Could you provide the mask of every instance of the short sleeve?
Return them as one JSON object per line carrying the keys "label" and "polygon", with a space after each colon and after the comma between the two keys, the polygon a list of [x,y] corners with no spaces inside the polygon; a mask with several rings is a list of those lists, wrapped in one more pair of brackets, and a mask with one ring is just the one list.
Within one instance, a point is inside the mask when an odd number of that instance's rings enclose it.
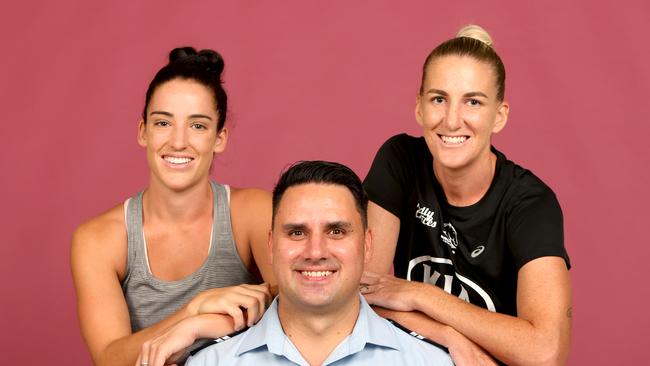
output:
{"label": "short sleeve", "polygon": [[564,245],[563,218],[562,211],[555,195],[548,187],[544,186],[543,189],[538,189],[534,192],[529,192],[525,195],[520,196],[510,213],[508,222],[507,241],[514,259],[517,270],[530,261],[544,256],[558,256],[564,259],[568,268],[570,268],[570,261]]}
{"label": "short sleeve", "polygon": [[407,141],[412,137],[403,134],[392,137],[383,144],[378,151],[374,159],[370,169],[364,181],[364,187],[370,200],[400,218],[406,199],[406,190],[409,179],[407,169],[409,163]]}

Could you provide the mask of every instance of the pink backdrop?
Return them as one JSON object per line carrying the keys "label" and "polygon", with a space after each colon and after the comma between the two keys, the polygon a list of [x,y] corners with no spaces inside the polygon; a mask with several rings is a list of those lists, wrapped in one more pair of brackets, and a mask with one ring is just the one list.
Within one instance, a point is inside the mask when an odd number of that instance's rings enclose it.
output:
{"label": "pink backdrop", "polygon": [[2,5],[0,28],[2,36],[1,79],[0,230],[0,278],[2,282],[0,302],[0,355],[3,364],[89,364],[90,360],[78,330],[69,264],[69,239],[75,226],[147,186],[147,168],[144,153],[136,143],[136,129],[146,85],[173,46],[188,45],[218,49],[226,59],[226,85],[231,101],[231,138],[228,151],[215,163],[214,176],[221,181],[240,186],[257,186],[270,189],[283,166],[298,159],[328,159],[346,163],[364,177],[377,148],[386,138],[400,131],[419,134],[412,112],[422,61],[430,49],[466,23],[479,23],[491,32],[508,71],[506,96],[512,106],[509,124],[494,143],[512,159],[534,171],[556,191],[565,213],[566,245],[573,261],[574,331],[570,365],[640,364],[650,339],[650,322],[646,310],[650,295],[646,258],[650,253],[646,236],[650,149],[648,112],[650,49],[648,45],[650,6],[642,1],[538,1],[414,2],[380,1],[265,1],[211,2],[145,0],[123,2],[59,1]]}

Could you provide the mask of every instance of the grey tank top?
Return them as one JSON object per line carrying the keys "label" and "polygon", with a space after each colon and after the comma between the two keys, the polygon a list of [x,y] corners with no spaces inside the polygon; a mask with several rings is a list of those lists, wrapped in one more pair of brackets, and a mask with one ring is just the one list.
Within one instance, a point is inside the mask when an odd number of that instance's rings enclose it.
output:
{"label": "grey tank top", "polygon": [[188,302],[197,294],[207,289],[230,286],[246,283],[261,283],[248,270],[240,259],[234,242],[231,225],[227,188],[211,181],[214,200],[212,236],[208,257],[197,271],[186,277],[176,281],[162,281],[151,274],[147,260],[143,229],[142,192],[131,198],[127,204],[126,215],[126,222],[128,238],[128,255],[126,272],[122,287],[128,308],[133,332],[152,325],[166,318]]}

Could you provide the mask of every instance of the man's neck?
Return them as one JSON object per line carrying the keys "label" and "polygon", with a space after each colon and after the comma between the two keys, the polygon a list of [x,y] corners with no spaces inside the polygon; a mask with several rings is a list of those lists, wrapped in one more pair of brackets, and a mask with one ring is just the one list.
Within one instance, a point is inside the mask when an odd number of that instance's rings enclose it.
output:
{"label": "man's neck", "polygon": [[360,301],[358,297],[354,297],[353,301],[333,307],[335,309],[312,309],[296,307],[280,298],[278,304],[278,315],[284,332],[291,340],[306,361],[311,365],[321,365],[329,355],[352,331],[359,315]]}

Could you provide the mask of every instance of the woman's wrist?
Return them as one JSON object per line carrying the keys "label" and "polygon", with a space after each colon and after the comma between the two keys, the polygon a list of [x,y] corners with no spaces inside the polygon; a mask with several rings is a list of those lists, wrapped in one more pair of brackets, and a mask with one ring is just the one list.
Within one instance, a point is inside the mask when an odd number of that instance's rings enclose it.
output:
{"label": "woman's wrist", "polygon": [[435,286],[430,285],[422,282],[411,281],[408,285],[412,286],[412,291],[407,297],[407,301],[409,301],[409,305],[414,311],[418,311],[426,313],[425,309],[431,301],[432,297],[436,295],[431,293],[435,290]]}
{"label": "woman's wrist", "polygon": [[448,348],[452,348],[457,345],[466,338],[460,333],[452,327],[444,324],[444,330],[442,333],[442,338],[441,343]]}
{"label": "woman's wrist", "polygon": [[187,318],[200,315],[198,311],[199,305],[199,297],[201,296],[200,294],[191,299],[182,309],[184,317],[185,318]]}
{"label": "woman's wrist", "polygon": [[235,331],[233,321],[231,317],[225,314],[201,314],[193,317],[195,324],[195,335],[196,339],[203,338],[217,338],[231,333]]}

